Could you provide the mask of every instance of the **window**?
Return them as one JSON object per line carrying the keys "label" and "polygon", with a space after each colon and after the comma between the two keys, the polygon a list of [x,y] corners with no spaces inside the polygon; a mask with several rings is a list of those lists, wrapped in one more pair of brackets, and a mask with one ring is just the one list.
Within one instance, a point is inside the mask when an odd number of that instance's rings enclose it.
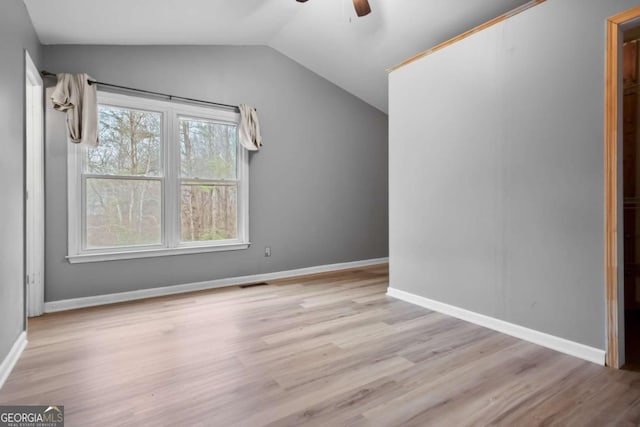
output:
{"label": "window", "polygon": [[248,155],[237,141],[238,114],[226,110],[166,102],[113,94],[98,93],[100,146],[94,148],[69,144],[69,262],[84,262],[248,248]]}

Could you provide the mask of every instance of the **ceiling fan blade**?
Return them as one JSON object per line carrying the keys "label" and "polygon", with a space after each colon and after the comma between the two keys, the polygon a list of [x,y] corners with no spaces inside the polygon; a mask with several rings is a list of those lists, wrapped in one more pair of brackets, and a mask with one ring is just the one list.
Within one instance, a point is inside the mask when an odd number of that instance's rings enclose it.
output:
{"label": "ceiling fan blade", "polygon": [[365,16],[371,12],[371,9],[368,0],[353,0],[354,8],[355,6],[356,14],[360,17]]}

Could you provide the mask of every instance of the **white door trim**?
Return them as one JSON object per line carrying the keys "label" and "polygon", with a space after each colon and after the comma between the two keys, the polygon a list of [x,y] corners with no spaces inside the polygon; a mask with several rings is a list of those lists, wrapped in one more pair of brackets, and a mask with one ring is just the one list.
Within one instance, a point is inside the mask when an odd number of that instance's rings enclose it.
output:
{"label": "white door trim", "polygon": [[26,49],[25,52],[25,261],[26,308],[28,317],[38,316],[44,313],[44,138],[44,127],[43,82],[39,72]]}

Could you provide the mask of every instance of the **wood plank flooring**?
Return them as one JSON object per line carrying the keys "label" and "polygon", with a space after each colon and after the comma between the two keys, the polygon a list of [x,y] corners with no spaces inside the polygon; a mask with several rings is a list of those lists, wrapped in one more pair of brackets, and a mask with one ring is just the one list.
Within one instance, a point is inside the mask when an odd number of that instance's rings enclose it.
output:
{"label": "wood plank flooring", "polygon": [[29,345],[0,393],[0,404],[64,404],[67,426],[300,426],[392,426],[543,425],[592,426],[640,424],[640,373],[608,369],[387,297],[388,272],[385,266],[271,282],[266,286],[222,289],[47,315],[29,321]]}

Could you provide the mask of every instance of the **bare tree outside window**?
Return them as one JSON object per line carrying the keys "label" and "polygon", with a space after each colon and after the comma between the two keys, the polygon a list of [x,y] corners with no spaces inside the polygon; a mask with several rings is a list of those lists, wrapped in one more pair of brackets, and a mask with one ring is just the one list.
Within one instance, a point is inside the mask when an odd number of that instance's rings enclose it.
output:
{"label": "bare tree outside window", "polygon": [[105,106],[99,108],[100,143],[98,147],[87,149],[85,158],[86,228],[86,247],[95,248],[157,244],[161,243],[162,216],[161,153],[161,113],[142,111]]}
{"label": "bare tree outside window", "polygon": [[237,129],[235,125],[220,123],[199,119],[180,117],[179,122],[180,131],[181,171],[181,241],[190,242],[234,239],[238,237],[237,224],[237,195],[238,191],[237,164]]}
{"label": "bare tree outside window", "polygon": [[237,135],[240,116],[237,111],[99,91],[99,144],[96,148],[69,144],[69,251],[69,262],[91,262],[95,260],[122,259],[245,249],[249,246],[248,225],[248,154],[239,144]]}

